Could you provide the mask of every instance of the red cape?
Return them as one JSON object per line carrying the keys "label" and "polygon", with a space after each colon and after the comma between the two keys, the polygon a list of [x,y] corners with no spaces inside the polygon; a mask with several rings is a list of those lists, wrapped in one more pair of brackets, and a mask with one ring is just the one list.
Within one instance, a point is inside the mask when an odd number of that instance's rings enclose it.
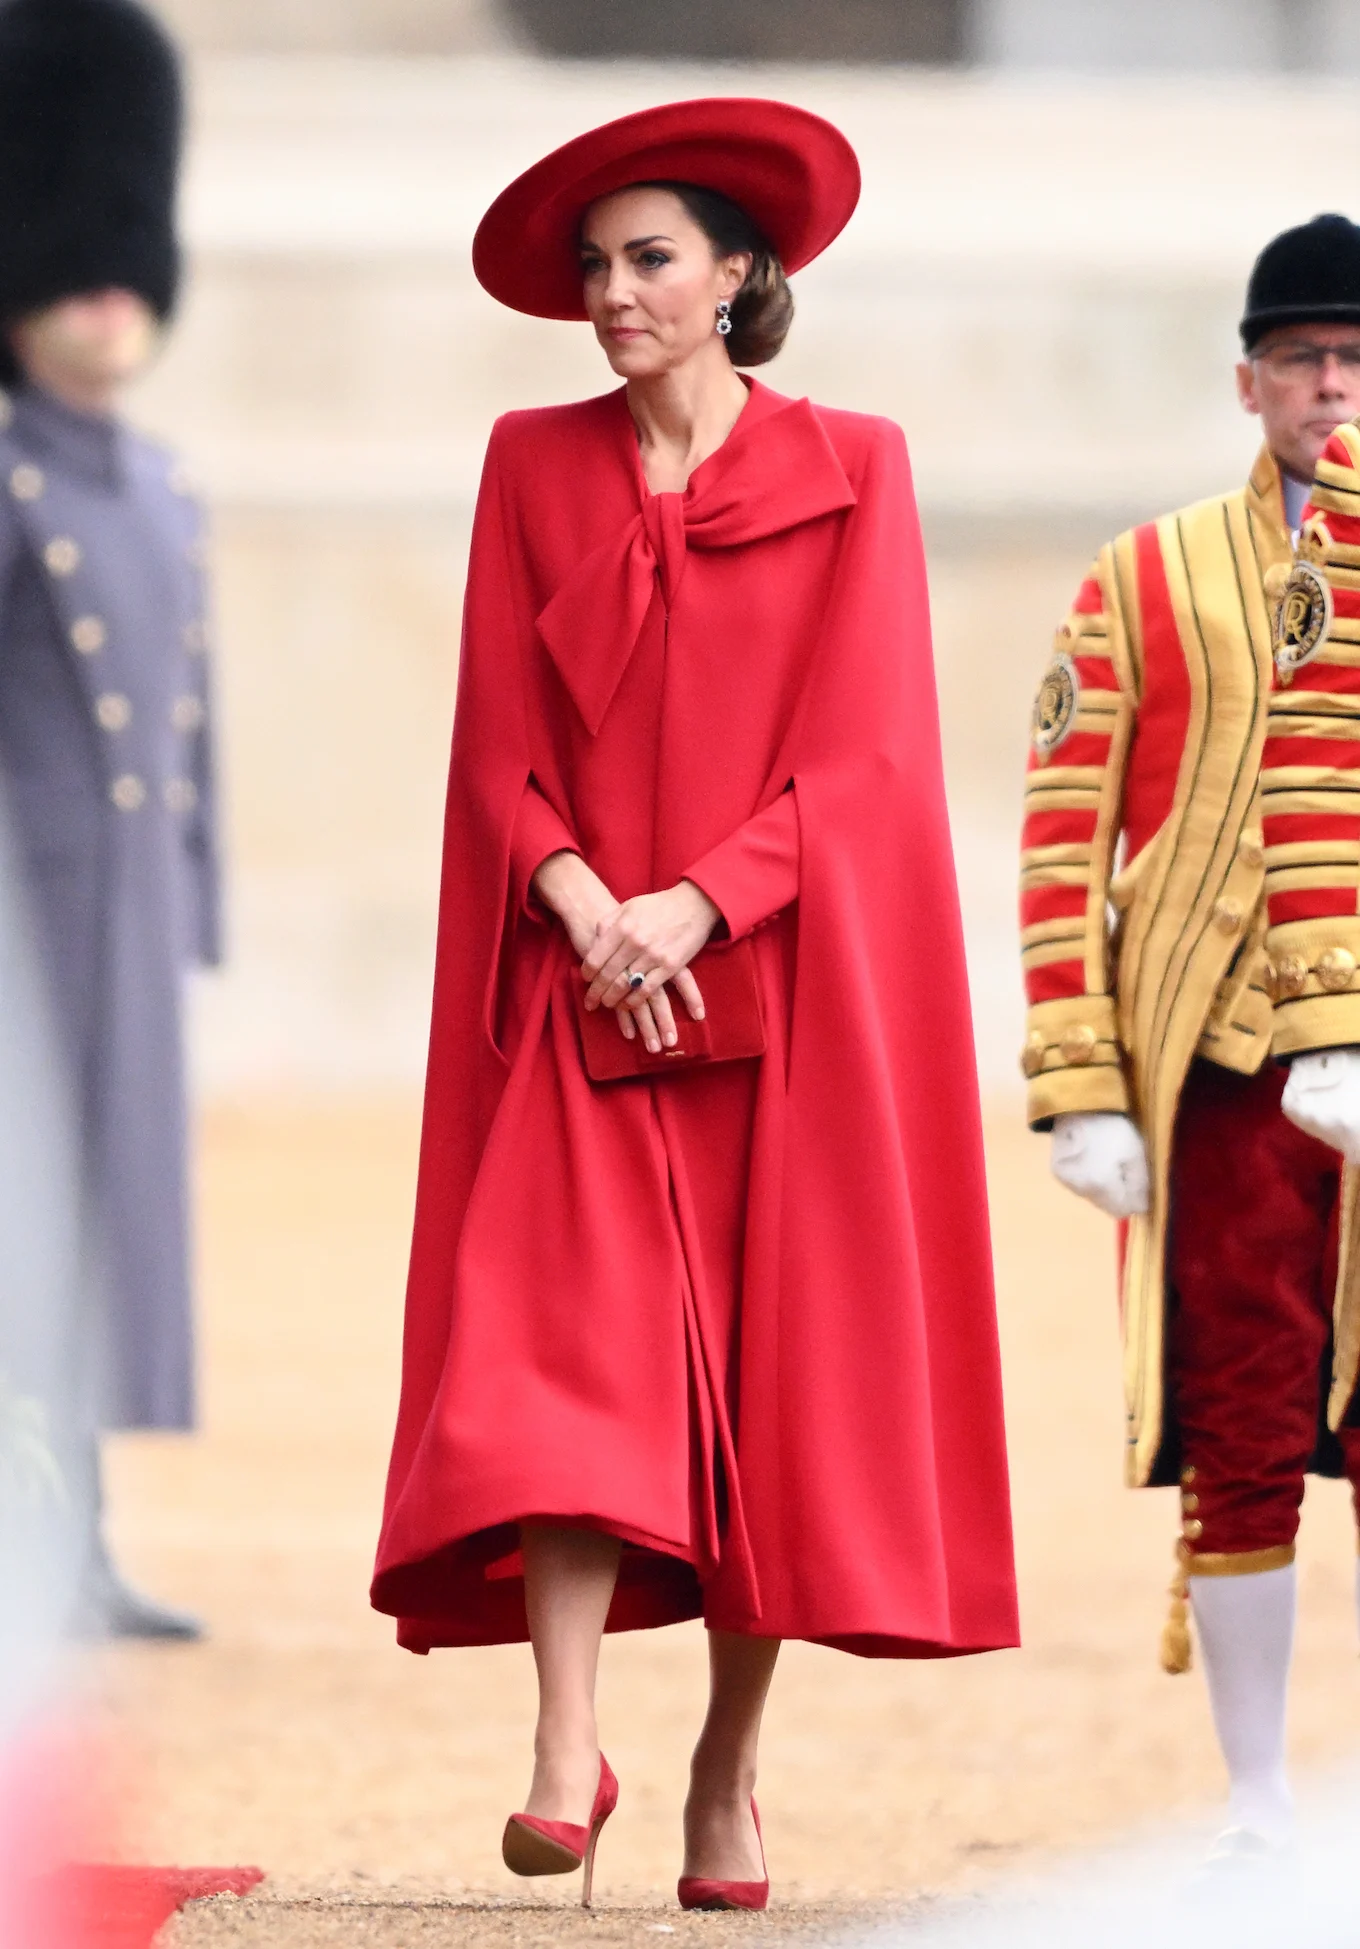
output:
{"label": "red cape", "polygon": [[[937,1656],[1014,1645],[1017,1624],[987,1213],[962,941],[942,783],[924,568],[905,445],[890,422],[793,403],[756,384],[735,431],[680,495],[647,496],[624,394],[501,419],[492,436],[474,530],[450,783],[431,1045],[399,1413],[373,1596],[412,1650],[526,1636],[515,1523],[532,1515],[608,1529],[627,1542],[610,1629],[703,1616],[718,1628],[827,1642],[870,1655]],[[690,876],[714,896],[733,935],[753,933],[770,1034],[763,1062],[601,1089],[585,1079],[571,1008],[574,957],[525,895],[535,865],[561,843],[575,844],[620,898]]]}

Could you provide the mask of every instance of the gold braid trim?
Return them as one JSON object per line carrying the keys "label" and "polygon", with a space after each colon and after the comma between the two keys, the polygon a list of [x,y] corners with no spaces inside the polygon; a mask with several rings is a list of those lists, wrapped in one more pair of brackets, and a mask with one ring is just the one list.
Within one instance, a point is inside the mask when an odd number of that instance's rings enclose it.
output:
{"label": "gold braid trim", "polygon": [[1289,1566],[1295,1559],[1295,1545],[1291,1543],[1242,1552],[1222,1552],[1186,1553],[1186,1574],[1193,1576],[1239,1576],[1259,1573]]}
{"label": "gold braid trim", "polygon": [[1193,1650],[1190,1626],[1190,1576],[1246,1576],[1286,1567],[1295,1561],[1295,1545],[1289,1544],[1242,1552],[1195,1552],[1183,1537],[1175,1545],[1175,1572],[1168,1590],[1171,1605],[1160,1638],[1160,1665],[1168,1675],[1181,1675],[1193,1667]]}
{"label": "gold braid trim", "polygon": [[1168,1592],[1171,1600],[1168,1616],[1161,1635],[1160,1648],[1160,1667],[1169,1675],[1179,1675],[1191,1669],[1193,1661],[1192,1643],[1189,1625],[1189,1592],[1187,1580],[1188,1546],[1178,1539],[1175,1549],[1175,1573]]}
{"label": "gold braid trim", "polygon": [[1348,1165],[1342,1175],[1339,1269],[1333,1309],[1334,1356],[1332,1385],[1328,1405],[1328,1426],[1337,1432],[1347,1414],[1360,1372],[1360,1172]]}

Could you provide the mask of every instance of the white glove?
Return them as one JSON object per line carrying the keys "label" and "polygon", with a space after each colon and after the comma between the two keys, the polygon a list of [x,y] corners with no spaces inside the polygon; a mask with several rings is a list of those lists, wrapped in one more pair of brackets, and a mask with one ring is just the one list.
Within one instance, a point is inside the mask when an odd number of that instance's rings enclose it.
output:
{"label": "white glove", "polygon": [[1360,1048],[1343,1047],[1301,1056],[1293,1061],[1282,1099],[1282,1110],[1297,1127],[1341,1153],[1349,1165],[1360,1164]]}
{"label": "white glove", "polygon": [[1054,1119],[1050,1169],[1062,1184],[1116,1220],[1146,1213],[1149,1206],[1149,1172],[1145,1145],[1135,1123],[1120,1112],[1068,1113]]}

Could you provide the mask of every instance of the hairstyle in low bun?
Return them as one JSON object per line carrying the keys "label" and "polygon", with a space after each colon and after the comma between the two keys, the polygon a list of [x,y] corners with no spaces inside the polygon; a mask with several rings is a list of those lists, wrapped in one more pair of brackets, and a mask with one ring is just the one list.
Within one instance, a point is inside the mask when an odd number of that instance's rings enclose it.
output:
{"label": "hairstyle in low bun", "polygon": [[794,299],[778,257],[756,222],[738,205],[720,192],[684,182],[668,181],[637,185],[672,192],[709,240],[716,259],[748,252],[753,262],[744,283],[730,304],[731,331],[724,341],[733,366],[754,367],[771,362],[782,349],[793,318]]}

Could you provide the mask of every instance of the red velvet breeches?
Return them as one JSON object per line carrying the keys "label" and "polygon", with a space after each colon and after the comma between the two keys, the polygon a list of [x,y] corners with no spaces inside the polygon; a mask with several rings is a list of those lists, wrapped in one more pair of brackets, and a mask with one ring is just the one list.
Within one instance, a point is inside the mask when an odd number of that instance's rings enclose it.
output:
{"label": "red velvet breeches", "polygon": [[[1195,1553],[1234,1554],[1292,1544],[1296,1535],[1307,1464],[1314,1451],[1326,1385],[1336,1267],[1340,1166],[1338,1154],[1296,1128],[1279,1109],[1287,1072],[1271,1062],[1250,1078],[1200,1060],[1191,1068],[1181,1104],[1173,1163],[1167,1385],[1186,1470],[1187,1536]],[[1360,1429],[1341,1430],[1346,1467],[1360,1507]]]}

